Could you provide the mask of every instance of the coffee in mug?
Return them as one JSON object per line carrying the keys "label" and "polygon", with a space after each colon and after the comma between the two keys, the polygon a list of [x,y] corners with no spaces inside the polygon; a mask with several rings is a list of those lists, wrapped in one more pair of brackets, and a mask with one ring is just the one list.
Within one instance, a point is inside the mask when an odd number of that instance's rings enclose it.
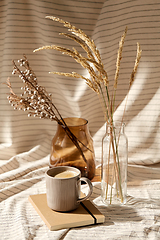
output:
{"label": "coffee in mug", "polygon": [[73,177],[77,175],[78,174],[74,172],[69,170],[67,170],[62,172],[61,172],[55,175],[54,177],[57,178],[69,178]]}
{"label": "coffee in mug", "polygon": [[[50,208],[56,211],[65,212],[71,211],[77,208],[81,202],[87,199],[91,195],[93,187],[92,184],[89,179],[82,177],[81,179],[81,173],[79,169],[73,167],[65,166],[57,166],[59,167],[54,167],[48,170],[45,175],[46,181],[46,187],[47,203]],[[81,192],[81,184],[82,180],[88,184],[89,189],[88,194],[84,197],[80,198]]]}

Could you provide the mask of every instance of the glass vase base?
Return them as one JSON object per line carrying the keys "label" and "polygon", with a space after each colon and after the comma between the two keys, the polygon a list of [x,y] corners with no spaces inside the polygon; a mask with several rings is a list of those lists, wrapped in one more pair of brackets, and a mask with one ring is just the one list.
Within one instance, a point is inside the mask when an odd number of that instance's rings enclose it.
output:
{"label": "glass vase base", "polygon": [[106,205],[125,205],[127,201],[126,194],[126,190],[122,185],[122,190],[124,190],[120,192],[117,187],[108,185],[102,181],[102,187],[101,198],[102,202]]}
{"label": "glass vase base", "polygon": [[102,198],[102,202],[107,206],[116,205],[120,205],[118,206],[122,205],[125,205],[126,203],[126,201],[121,202],[121,200],[116,198],[115,196],[114,200],[112,195],[112,200],[108,199],[110,198],[106,199],[105,199],[101,197]]}

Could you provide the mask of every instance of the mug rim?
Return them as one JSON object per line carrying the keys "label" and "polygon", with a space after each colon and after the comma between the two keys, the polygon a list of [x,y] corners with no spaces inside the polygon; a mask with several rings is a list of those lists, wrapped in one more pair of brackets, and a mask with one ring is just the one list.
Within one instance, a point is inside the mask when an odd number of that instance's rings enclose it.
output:
{"label": "mug rim", "polygon": [[[57,167],[53,167],[47,170],[45,174],[46,176],[52,179],[59,180],[65,180],[74,178],[79,176],[80,177],[81,177],[81,173],[80,170],[74,167],[68,166],[55,166]],[[78,173],[76,174],[78,175],[72,176],[74,177],[64,178],[56,178],[53,176],[49,175],[49,173],[47,172],[54,171],[57,169],[59,169],[57,168],[64,169],[64,171],[67,170],[71,169],[70,170]],[[60,170],[59,174],[61,172]]]}

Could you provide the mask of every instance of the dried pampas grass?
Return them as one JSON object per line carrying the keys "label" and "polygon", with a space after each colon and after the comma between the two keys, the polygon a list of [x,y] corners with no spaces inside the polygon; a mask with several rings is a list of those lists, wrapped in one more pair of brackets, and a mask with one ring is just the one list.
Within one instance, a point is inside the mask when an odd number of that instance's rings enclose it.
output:
{"label": "dried pampas grass", "polygon": [[[108,76],[103,64],[101,58],[99,51],[96,46],[93,40],[88,36],[82,30],[77,28],[70,23],[59,18],[51,16],[45,17],[52,20],[63,24],[67,28],[70,33],[60,33],[60,34],[74,41],[80,45],[86,54],[86,57],[81,54],[74,48],[71,49],[59,46],[53,45],[47,46],[43,46],[33,51],[36,52],[47,49],[56,50],[62,53],[71,57],[84,68],[88,71],[90,78],[87,78],[75,72],[70,73],[58,72],[50,72],[50,73],[68,77],[79,78],[84,79],[87,85],[95,92],[99,95],[100,102],[104,104],[102,106],[105,118],[108,123],[113,121],[113,115],[115,108],[114,108],[116,96],[116,92],[118,83],[118,79],[120,70],[120,65],[122,57],[122,52],[127,31],[127,26],[124,32],[119,43],[119,47],[117,56],[116,69],[114,81],[114,93],[112,97],[110,96],[109,89],[109,85]],[[137,54],[133,71],[132,71],[129,83],[129,89],[133,84],[141,56],[141,51],[139,43],[137,43]],[[104,93],[104,87],[106,90]]]}

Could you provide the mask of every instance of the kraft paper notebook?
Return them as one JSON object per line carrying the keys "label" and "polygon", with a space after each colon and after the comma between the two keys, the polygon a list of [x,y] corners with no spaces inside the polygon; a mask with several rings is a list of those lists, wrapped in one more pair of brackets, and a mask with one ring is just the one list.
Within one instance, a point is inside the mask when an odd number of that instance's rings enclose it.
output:
{"label": "kraft paper notebook", "polygon": [[32,195],[28,198],[31,203],[37,212],[50,230],[57,230],[67,228],[78,227],[82,226],[95,224],[99,223],[103,223],[105,219],[104,215],[88,200],[83,201],[77,209],[73,211],[65,213],[57,212],[50,209],[47,204],[46,194],[40,194],[36,195]]}

